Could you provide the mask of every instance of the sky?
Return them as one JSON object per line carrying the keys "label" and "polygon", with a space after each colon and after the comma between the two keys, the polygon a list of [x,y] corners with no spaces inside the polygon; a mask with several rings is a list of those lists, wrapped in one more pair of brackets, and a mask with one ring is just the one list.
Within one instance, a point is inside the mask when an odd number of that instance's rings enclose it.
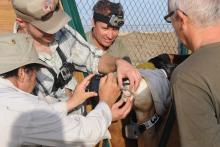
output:
{"label": "sky", "polygon": [[[168,25],[163,18],[167,13],[167,0],[110,0],[113,2],[120,2],[122,5],[124,9],[125,13],[125,24],[122,28],[123,31],[136,31],[149,32],[162,31],[166,32],[173,31],[172,27],[169,23]],[[83,24],[85,31],[89,30],[91,28],[92,8],[94,4],[95,4],[97,0],[76,0],[77,5],[79,13],[80,13],[81,20]]]}

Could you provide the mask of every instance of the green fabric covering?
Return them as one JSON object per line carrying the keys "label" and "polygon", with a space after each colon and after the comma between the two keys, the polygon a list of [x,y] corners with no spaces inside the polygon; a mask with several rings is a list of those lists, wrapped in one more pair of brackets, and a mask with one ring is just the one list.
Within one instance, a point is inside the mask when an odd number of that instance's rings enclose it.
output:
{"label": "green fabric covering", "polygon": [[179,46],[180,50],[179,54],[182,55],[188,55],[189,54],[188,50],[183,43],[179,43],[181,44]]}
{"label": "green fabric covering", "polygon": [[102,147],[111,147],[108,139],[104,139],[103,142],[103,143]]}
{"label": "green fabric covering", "polygon": [[63,8],[64,8],[64,10],[72,19],[69,23],[69,25],[80,33],[84,38],[85,39],[86,39],[83,27],[81,21],[78,11],[75,0],[61,0]]}
{"label": "green fabric covering", "polygon": [[[82,24],[79,14],[76,4],[75,0],[61,0],[62,5],[64,10],[72,19],[69,23],[70,26],[79,32],[82,36],[86,40],[85,34]],[[83,73],[84,77],[88,75],[87,73]]]}

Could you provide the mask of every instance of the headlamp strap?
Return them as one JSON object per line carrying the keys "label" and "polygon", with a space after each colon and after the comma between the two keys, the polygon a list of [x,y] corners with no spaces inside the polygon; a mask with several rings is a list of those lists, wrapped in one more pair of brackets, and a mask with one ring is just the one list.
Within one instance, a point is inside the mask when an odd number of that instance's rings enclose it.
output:
{"label": "headlamp strap", "polygon": [[124,21],[123,16],[119,16],[115,14],[111,14],[111,16],[105,16],[101,14],[94,12],[93,19],[96,21],[98,21],[108,24],[108,26],[119,28],[124,24]]}
{"label": "headlamp strap", "polygon": [[110,17],[102,15],[98,13],[94,12],[93,18],[94,20],[103,22],[107,24],[109,24]]}

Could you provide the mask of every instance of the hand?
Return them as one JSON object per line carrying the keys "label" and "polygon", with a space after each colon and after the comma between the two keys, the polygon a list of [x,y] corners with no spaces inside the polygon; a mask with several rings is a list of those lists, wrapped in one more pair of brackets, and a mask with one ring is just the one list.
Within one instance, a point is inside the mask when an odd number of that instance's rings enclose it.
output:
{"label": "hand", "polygon": [[112,113],[112,121],[116,121],[122,119],[124,119],[128,114],[130,112],[133,105],[133,101],[129,99],[126,101],[124,106],[122,107],[121,107],[124,103],[124,102],[121,98],[117,103],[113,104],[113,105],[111,109]]}
{"label": "hand", "polygon": [[111,73],[109,73],[109,74],[105,76],[100,79],[99,92],[99,99],[107,103],[109,105],[110,109],[111,107],[115,102],[120,95],[121,92],[119,87],[117,83],[116,77]]}
{"label": "hand", "polygon": [[123,85],[122,82],[123,78],[128,78],[130,83],[130,85],[129,89],[131,89],[135,91],[138,87],[141,79],[141,76],[138,70],[126,61],[121,59],[117,59],[116,63],[117,67],[117,74],[119,85],[122,89]]}
{"label": "hand", "polygon": [[85,78],[84,79],[81,83],[79,83],[71,95],[71,96],[67,101],[67,105],[68,111],[70,111],[75,107],[81,104],[87,99],[91,97],[97,96],[97,93],[95,92],[86,92],[86,88],[88,85],[91,79],[94,75],[95,74],[91,74],[89,75]]}

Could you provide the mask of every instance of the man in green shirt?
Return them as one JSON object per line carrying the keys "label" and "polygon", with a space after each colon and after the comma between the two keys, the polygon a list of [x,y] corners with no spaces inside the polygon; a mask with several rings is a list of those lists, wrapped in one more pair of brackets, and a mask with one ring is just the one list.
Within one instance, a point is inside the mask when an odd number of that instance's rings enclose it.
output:
{"label": "man in green shirt", "polygon": [[219,76],[220,70],[220,12],[220,0],[201,0],[197,1],[187,0],[168,0],[168,15],[164,17],[166,21],[172,24],[179,38],[192,53],[186,60],[175,69],[171,79],[172,95],[174,99],[180,135],[180,139],[182,147],[220,147],[220,80]]}
{"label": "man in green shirt", "polygon": [[[122,42],[122,40],[118,37],[120,28],[124,23],[124,12],[122,7],[120,3],[114,3],[107,0],[100,0],[94,5],[93,10],[94,11],[93,16],[92,30],[86,33],[87,41],[97,47],[97,49],[101,49],[105,54],[111,55],[115,57],[121,57],[119,58],[128,57],[129,52]],[[125,146],[125,143],[122,136],[122,125],[120,121],[117,121],[112,123],[109,129],[112,137],[111,142],[112,146]],[[131,104],[122,106],[124,104],[120,101],[116,103],[112,109],[121,119],[126,117],[128,113],[129,113],[132,106]],[[93,80],[93,86],[96,87],[98,86],[98,80]],[[129,103],[129,101],[126,102]]]}
{"label": "man in green shirt", "polygon": [[[93,6],[93,19],[92,28],[90,32],[86,33],[87,41],[95,46],[100,50],[101,49],[104,53],[112,56],[117,57],[123,58],[129,60],[132,64],[132,59],[129,55],[129,49],[125,45],[119,35],[119,29],[123,26],[124,22],[124,13],[123,8],[120,3],[114,3],[107,0],[100,0]],[[113,122],[109,128],[112,137],[111,142],[112,146],[121,146],[119,147],[128,146],[137,146],[134,140],[125,141],[122,135],[122,126],[121,121],[116,121],[118,122]],[[119,118],[122,119],[126,117],[131,107],[128,108],[124,107],[129,104],[123,106],[123,103],[118,102],[112,107],[112,111],[118,116],[122,116]],[[159,80],[164,74],[159,70],[155,71],[146,71],[150,74],[157,75],[156,79],[150,79],[153,81],[161,81]],[[152,130],[148,131],[150,135],[144,137],[147,140],[151,140],[153,143],[156,138]],[[149,63],[144,63],[144,67],[149,68],[155,68],[153,64],[155,62]],[[92,85],[96,90],[98,86],[98,80],[92,80]],[[152,109],[149,114],[143,113],[150,118],[153,116]],[[154,83],[159,83],[164,87],[168,86],[163,84],[165,83],[155,82]],[[171,100],[165,96],[164,95],[164,99],[168,101]],[[150,104],[147,105],[149,106],[145,105],[145,109],[152,105]],[[148,121],[148,117],[143,120]],[[158,133],[162,130],[157,130]],[[126,134],[127,138],[130,135]],[[166,81],[166,77],[163,79]],[[159,101],[161,102],[161,98]],[[148,76],[151,78],[153,77]],[[158,92],[160,93],[157,88]],[[142,65],[139,66],[142,67]]]}
{"label": "man in green shirt", "polygon": [[[124,12],[122,7],[120,3],[114,3],[107,0],[100,0],[94,5],[93,10],[93,23],[92,30],[86,34],[87,40],[90,44],[92,44],[97,47],[97,49],[101,50],[106,54],[111,55],[115,57],[126,58],[129,60],[129,50],[124,46],[123,42],[119,36],[118,38],[120,28],[124,23]],[[112,123],[109,129],[112,137],[111,142],[112,146],[118,146],[122,147],[126,145],[122,135],[122,126],[121,121],[117,121]],[[126,117],[130,110],[132,105],[126,108],[128,104],[124,105],[119,101],[112,107],[112,111],[116,113],[113,114],[117,114],[120,118],[121,119]],[[93,88],[98,86],[98,80],[93,80],[92,84]],[[137,146],[133,141],[129,142],[129,146]],[[148,137],[147,139],[149,140],[153,139]],[[125,102],[128,103],[129,101]],[[128,142],[126,142],[127,145],[128,143]],[[151,115],[148,116],[151,117]],[[164,74],[163,72],[162,75]],[[149,106],[144,106],[147,107]]]}
{"label": "man in green shirt", "polygon": [[107,0],[100,0],[94,5],[93,10],[94,11],[93,16],[92,30],[90,32],[86,33],[86,35],[88,42],[94,45],[108,54],[113,55],[113,56],[122,58],[126,56],[128,56],[128,50],[124,45],[120,37],[118,37],[119,33],[120,27],[122,27],[124,23],[124,12],[122,7],[120,3],[113,3]]}

